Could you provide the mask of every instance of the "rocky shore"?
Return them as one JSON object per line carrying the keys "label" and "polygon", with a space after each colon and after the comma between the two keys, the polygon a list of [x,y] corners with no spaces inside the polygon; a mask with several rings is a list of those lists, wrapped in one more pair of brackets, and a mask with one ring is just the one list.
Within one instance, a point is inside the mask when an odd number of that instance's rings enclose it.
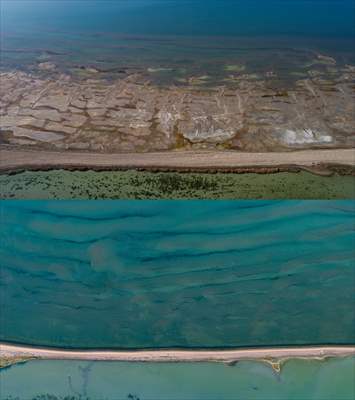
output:
{"label": "rocky shore", "polygon": [[103,79],[98,71],[87,71],[84,78],[56,72],[55,65],[44,63],[37,72],[10,71],[0,73],[0,93],[0,143],[12,146],[62,151],[66,150],[110,153],[162,151],[179,149],[190,150],[234,150],[254,152],[284,151],[313,148],[349,148],[354,146],[355,121],[354,92],[355,68],[350,66],[340,68],[335,75],[330,72],[336,68],[328,60],[328,75],[314,72],[288,89],[278,89],[272,84],[273,76],[254,77],[241,71],[232,72],[227,85],[214,87],[206,84],[206,77],[193,77],[181,85],[160,86],[153,84],[146,75],[136,73],[114,80]]}

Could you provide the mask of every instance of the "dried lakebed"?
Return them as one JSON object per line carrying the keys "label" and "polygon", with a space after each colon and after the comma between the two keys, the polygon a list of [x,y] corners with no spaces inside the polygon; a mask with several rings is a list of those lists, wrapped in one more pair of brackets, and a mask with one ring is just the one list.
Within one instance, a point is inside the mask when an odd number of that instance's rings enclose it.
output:
{"label": "dried lakebed", "polygon": [[97,71],[86,70],[87,74],[82,77],[50,70],[31,72],[9,71],[0,73],[1,91],[0,143],[34,148],[60,150],[84,150],[94,152],[139,152],[169,150],[180,148],[187,150],[212,149],[236,149],[244,151],[283,151],[293,149],[322,148],[348,148],[354,146],[354,92],[355,66],[338,66],[336,60],[319,54],[313,62],[314,66],[301,78],[288,87],[280,83],[277,77],[269,72],[256,76],[245,73],[243,66],[226,66],[229,76],[222,85],[209,84],[209,76],[191,77],[184,82],[164,86],[156,85],[145,73],[133,73],[122,78],[106,79]]}
{"label": "dried lakebed", "polygon": [[6,199],[107,199],[187,199],[191,198],[200,199],[271,199],[275,198],[296,199],[328,199],[355,198],[355,177],[351,175],[340,175],[335,173],[331,176],[321,176],[303,171],[299,172],[257,173],[218,173],[214,174],[204,173],[153,172],[139,171],[76,171],[55,170],[51,171],[26,171],[21,173],[0,175],[1,198]]}

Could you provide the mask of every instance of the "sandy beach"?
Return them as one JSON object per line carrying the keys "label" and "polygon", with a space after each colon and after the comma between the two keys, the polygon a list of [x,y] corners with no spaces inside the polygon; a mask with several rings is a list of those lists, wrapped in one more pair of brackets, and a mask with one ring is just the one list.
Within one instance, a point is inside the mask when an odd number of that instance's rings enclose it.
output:
{"label": "sandy beach", "polygon": [[149,362],[223,362],[229,363],[241,360],[280,360],[292,358],[316,358],[341,357],[355,355],[355,346],[331,346],[268,348],[246,349],[216,350],[143,350],[127,351],[119,350],[115,351],[111,350],[91,351],[38,348],[28,346],[5,344],[0,344],[0,358],[35,358],[51,360],[79,360],[112,361]]}
{"label": "sandy beach", "polygon": [[310,150],[290,152],[250,153],[231,151],[188,151],[110,154],[79,152],[58,152],[38,150],[24,150],[10,149],[3,145],[0,149],[0,171],[4,172],[28,169],[33,170],[60,169],[100,169],[113,170],[118,169],[169,170],[173,171],[186,170],[190,171],[209,170],[236,170],[246,168],[271,168],[302,167],[308,169],[325,167],[329,165],[336,165],[352,167],[355,165],[355,149]]}

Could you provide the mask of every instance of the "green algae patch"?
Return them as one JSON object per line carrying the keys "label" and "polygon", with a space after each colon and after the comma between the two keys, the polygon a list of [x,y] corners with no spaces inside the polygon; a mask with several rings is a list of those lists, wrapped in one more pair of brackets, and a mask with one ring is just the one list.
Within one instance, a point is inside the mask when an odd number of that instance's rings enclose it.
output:
{"label": "green algae patch", "polygon": [[267,174],[249,173],[238,174],[234,173],[189,173],[167,172],[119,171],[73,171],[56,170],[52,171],[24,172],[0,176],[1,199],[351,199],[355,197],[355,177],[350,175],[319,176],[305,171],[299,172],[283,172]]}

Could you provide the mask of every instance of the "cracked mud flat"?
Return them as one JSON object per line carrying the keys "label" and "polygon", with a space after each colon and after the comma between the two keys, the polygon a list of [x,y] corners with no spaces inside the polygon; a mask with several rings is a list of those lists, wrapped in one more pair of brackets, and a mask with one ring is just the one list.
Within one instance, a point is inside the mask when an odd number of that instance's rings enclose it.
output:
{"label": "cracked mud flat", "polygon": [[313,148],[349,148],[354,146],[355,120],[354,91],[355,67],[349,66],[336,67],[336,62],[329,57],[319,55],[318,59],[323,69],[310,69],[306,78],[298,80],[288,88],[280,89],[275,76],[269,72],[264,75],[255,76],[247,73],[239,66],[227,66],[229,75],[224,85],[211,86],[208,82],[209,76],[191,77],[182,84],[165,86],[154,84],[146,73],[134,73],[122,78],[106,79],[96,70],[86,68],[84,75],[60,73],[53,64],[40,63],[37,71],[29,72],[13,71],[0,73],[1,91],[0,139],[3,144],[32,148],[59,150],[75,150],[110,153],[163,151],[176,149],[193,150],[209,149],[216,150],[235,150],[251,152],[264,151],[283,151]]}

